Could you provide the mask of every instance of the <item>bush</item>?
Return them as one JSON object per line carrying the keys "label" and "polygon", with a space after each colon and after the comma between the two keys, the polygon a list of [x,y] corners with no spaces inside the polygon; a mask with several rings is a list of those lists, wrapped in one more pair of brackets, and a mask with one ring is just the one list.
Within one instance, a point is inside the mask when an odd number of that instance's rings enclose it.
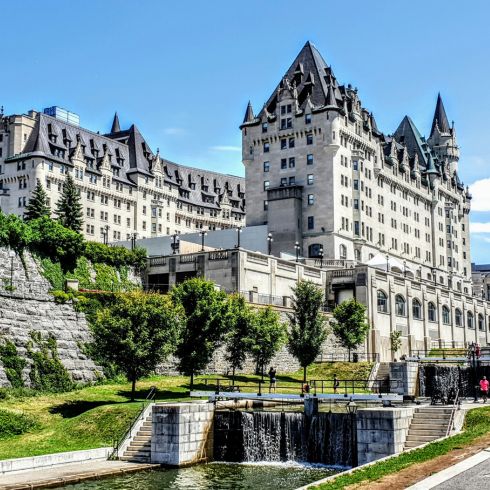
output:
{"label": "bush", "polygon": [[146,250],[137,246],[133,251],[121,246],[110,247],[104,244],[95,242],[86,242],[84,254],[92,263],[102,263],[116,267],[129,266],[133,266],[142,269],[146,264]]}
{"label": "bush", "polygon": [[24,385],[22,374],[27,363],[25,359],[19,356],[15,345],[11,340],[7,340],[2,344],[0,344],[0,359],[2,363],[8,380],[13,388],[22,388]]}
{"label": "bush", "polygon": [[39,427],[38,422],[33,418],[23,413],[19,413],[8,410],[0,409],[0,439],[8,438],[9,437],[22,434],[31,430]]}

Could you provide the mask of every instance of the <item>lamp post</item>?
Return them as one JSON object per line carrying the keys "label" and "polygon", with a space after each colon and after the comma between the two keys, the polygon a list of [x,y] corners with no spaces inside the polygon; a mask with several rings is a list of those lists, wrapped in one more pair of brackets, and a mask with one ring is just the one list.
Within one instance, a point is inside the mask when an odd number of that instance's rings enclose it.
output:
{"label": "lamp post", "polygon": [[13,272],[14,264],[15,252],[12,250],[9,251],[9,256],[11,260],[11,264],[10,279],[10,287],[12,290],[13,286]]}
{"label": "lamp post", "polygon": [[131,250],[134,250],[135,246],[136,248],[136,243],[137,235],[139,235],[135,232],[131,234]]}
{"label": "lamp post", "polygon": [[403,261],[404,271],[404,277],[406,277],[406,260]]}
{"label": "lamp post", "polygon": [[479,388],[478,384],[477,367],[476,350],[476,346],[475,342],[472,342],[470,346],[471,360],[473,369],[474,377],[474,403],[478,403],[478,390]]}
{"label": "lamp post", "polygon": [[272,233],[268,233],[267,239],[268,243],[268,255],[271,255],[272,249],[272,244],[273,240]]}
{"label": "lamp post", "polygon": [[200,231],[201,241],[201,251],[204,251],[205,249],[204,245],[205,237],[207,234],[207,232],[205,231]]}
{"label": "lamp post", "polygon": [[240,242],[240,236],[242,231],[242,227],[240,226],[236,228],[237,234],[237,244],[235,248],[237,248],[239,249],[241,245]]}
{"label": "lamp post", "polygon": [[434,267],[431,271],[432,273],[434,284],[435,286],[437,282],[436,272],[436,270]]}
{"label": "lamp post", "polygon": [[300,249],[300,245],[299,242],[296,242],[295,244],[296,258],[296,262],[299,262]]}
{"label": "lamp post", "polygon": [[172,253],[175,254],[178,247],[179,237],[180,236],[176,233],[172,235],[173,242],[172,245]]}
{"label": "lamp post", "polygon": [[322,246],[321,245],[319,252],[321,265],[321,269],[323,267],[323,263],[324,251]]}
{"label": "lamp post", "polygon": [[389,256],[390,255],[386,254],[386,271],[389,272]]}
{"label": "lamp post", "polygon": [[347,412],[350,414],[351,426],[351,437],[353,441],[352,449],[352,463],[351,461],[353,467],[357,466],[358,463],[357,458],[357,432],[356,419],[356,415],[358,408],[357,404],[353,401],[352,396],[350,400],[347,404],[346,407]]}
{"label": "lamp post", "polygon": [[105,225],[104,228],[104,244],[108,245],[108,239],[109,225]]}

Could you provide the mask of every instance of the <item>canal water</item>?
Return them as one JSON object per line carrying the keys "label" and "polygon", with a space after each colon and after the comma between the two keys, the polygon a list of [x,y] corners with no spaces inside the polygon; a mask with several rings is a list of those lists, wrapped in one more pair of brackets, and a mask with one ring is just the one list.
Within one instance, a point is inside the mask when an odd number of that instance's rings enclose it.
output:
{"label": "canal water", "polygon": [[65,487],[71,490],[256,490],[292,490],[320,479],[334,474],[342,470],[329,468],[322,466],[294,463],[275,464],[262,462],[255,464],[221,463],[212,463],[177,469],[166,469],[142,472],[124,476],[82,483]]}

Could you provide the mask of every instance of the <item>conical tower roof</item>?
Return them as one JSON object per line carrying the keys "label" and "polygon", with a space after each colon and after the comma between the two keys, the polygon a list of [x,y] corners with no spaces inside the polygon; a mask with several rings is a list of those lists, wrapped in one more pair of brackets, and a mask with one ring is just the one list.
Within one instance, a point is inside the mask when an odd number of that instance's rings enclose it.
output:
{"label": "conical tower roof", "polygon": [[450,127],[443,103],[440,93],[439,92],[437,100],[436,107],[432,124],[430,136],[432,136],[435,130],[436,125],[441,133],[450,133]]}
{"label": "conical tower roof", "polygon": [[119,120],[117,112],[115,112],[115,113],[110,133],[116,133],[121,131]]}

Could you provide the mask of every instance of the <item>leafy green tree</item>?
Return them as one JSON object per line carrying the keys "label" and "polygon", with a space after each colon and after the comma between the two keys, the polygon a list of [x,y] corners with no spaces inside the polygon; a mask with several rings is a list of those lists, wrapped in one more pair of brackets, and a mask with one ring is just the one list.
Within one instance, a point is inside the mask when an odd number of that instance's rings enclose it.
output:
{"label": "leafy green tree", "polygon": [[308,281],[299,281],[293,289],[293,294],[292,303],[293,313],[288,314],[290,326],[288,337],[288,350],[299,362],[303,369],[303,383],[306,383],[307,368],[317,357],[321,351],[322,345],[327,336],[326,321],[324,314],[320,311],[324,301],[324,295],[322,290],[312,282]]}
{"label": "leafy green tree", "polygon": [[77,232],[81,232],[83,223],[83,208],[78,190],[71,174],[67,174],[64,185],[62,195],[57,203],[56,212],[59,222],[65,227]]}
{"label": "leafy green tree", "polygon": [[28,247],[32,239],[32,235],[30,227],[20,218],[17,216],[12,214],[6,215],[0,211],[0,245],[11,248],[20,254],[21,254],[24,249]]}
{"label": "leafy green tree", "polygon": [[115,364],[131,383],[131,400],[134,401],[137,380],[152,373],[161,362],[174,351],[180,335],[182,323],[182,313],[180,309],[175,307],[168,296],[152,293],[132,292],[116,295],[112,303],[98,312],[95,322],[92,326],[93,340],[90,350],[96,358]]}
{"label": "leafy green tree", "polygon": [[229,321],[230,331],[227,336],[226,341],[226,352],[225,357],[227,361],[232,367],[233,372],[232,379],[234,384],[236,369],[242,369],[253,341],[251,337],[253,328],[254,316],[250,308],[245,302],[244,298],[238,295],[230,296],[229,302],[230,306]]}
{"label": "leafy green tree", "polygon": [[229,328],[229,319],[230,311],[226,293],[216,289],[214,283],[200,278],[192,278],[181,283],[174,287],[171,292],[172,299],[176,305],[181,305],[185,314],[183,331],[176,350],[176,355],[179,360],[179,370],[185,375],[190,377],[190,388],[192,391],[195,374],[204,369],[211,360],[214,352],[225,341],[225,336]]}
{"label": "leafy green tree", "polygon": [[263,379],[264,377],[264,366],[268,364],[283,345],[286,339],[286,327],[281,321],[278,313],[268,306],[255,312],[252,327],[251,337],[252,341],[249,350]]}
{"label": "leafy green tree", "polygon": [[402,341],[401,336],[402,336],[402,332],[398,330],[395,330],[390,333],[390,340],[391,348],[393,355],[394,356],[399,349],[400,349],[402,345]]}
{"label": "leafy green tree", "polygon": [[350,299],[343,302],[336,307],[333,312],[333,320],[331,323],[333,332],[343,347],[348,349],[349,357],[350,362],[350,354],[351,350],[357,348],[366,339],[367,333],[370,327],[366,320],[366,307],[354,299]]}
{"label": "leafy green tree", "polygon": [[41,183],[38,179],[36,186],[32,194],[26,207],[26,212],[24,216],[24,220],[28,221],[46,216],[49,217],[50,215],[50,208],[48,202],[48,196]]}

